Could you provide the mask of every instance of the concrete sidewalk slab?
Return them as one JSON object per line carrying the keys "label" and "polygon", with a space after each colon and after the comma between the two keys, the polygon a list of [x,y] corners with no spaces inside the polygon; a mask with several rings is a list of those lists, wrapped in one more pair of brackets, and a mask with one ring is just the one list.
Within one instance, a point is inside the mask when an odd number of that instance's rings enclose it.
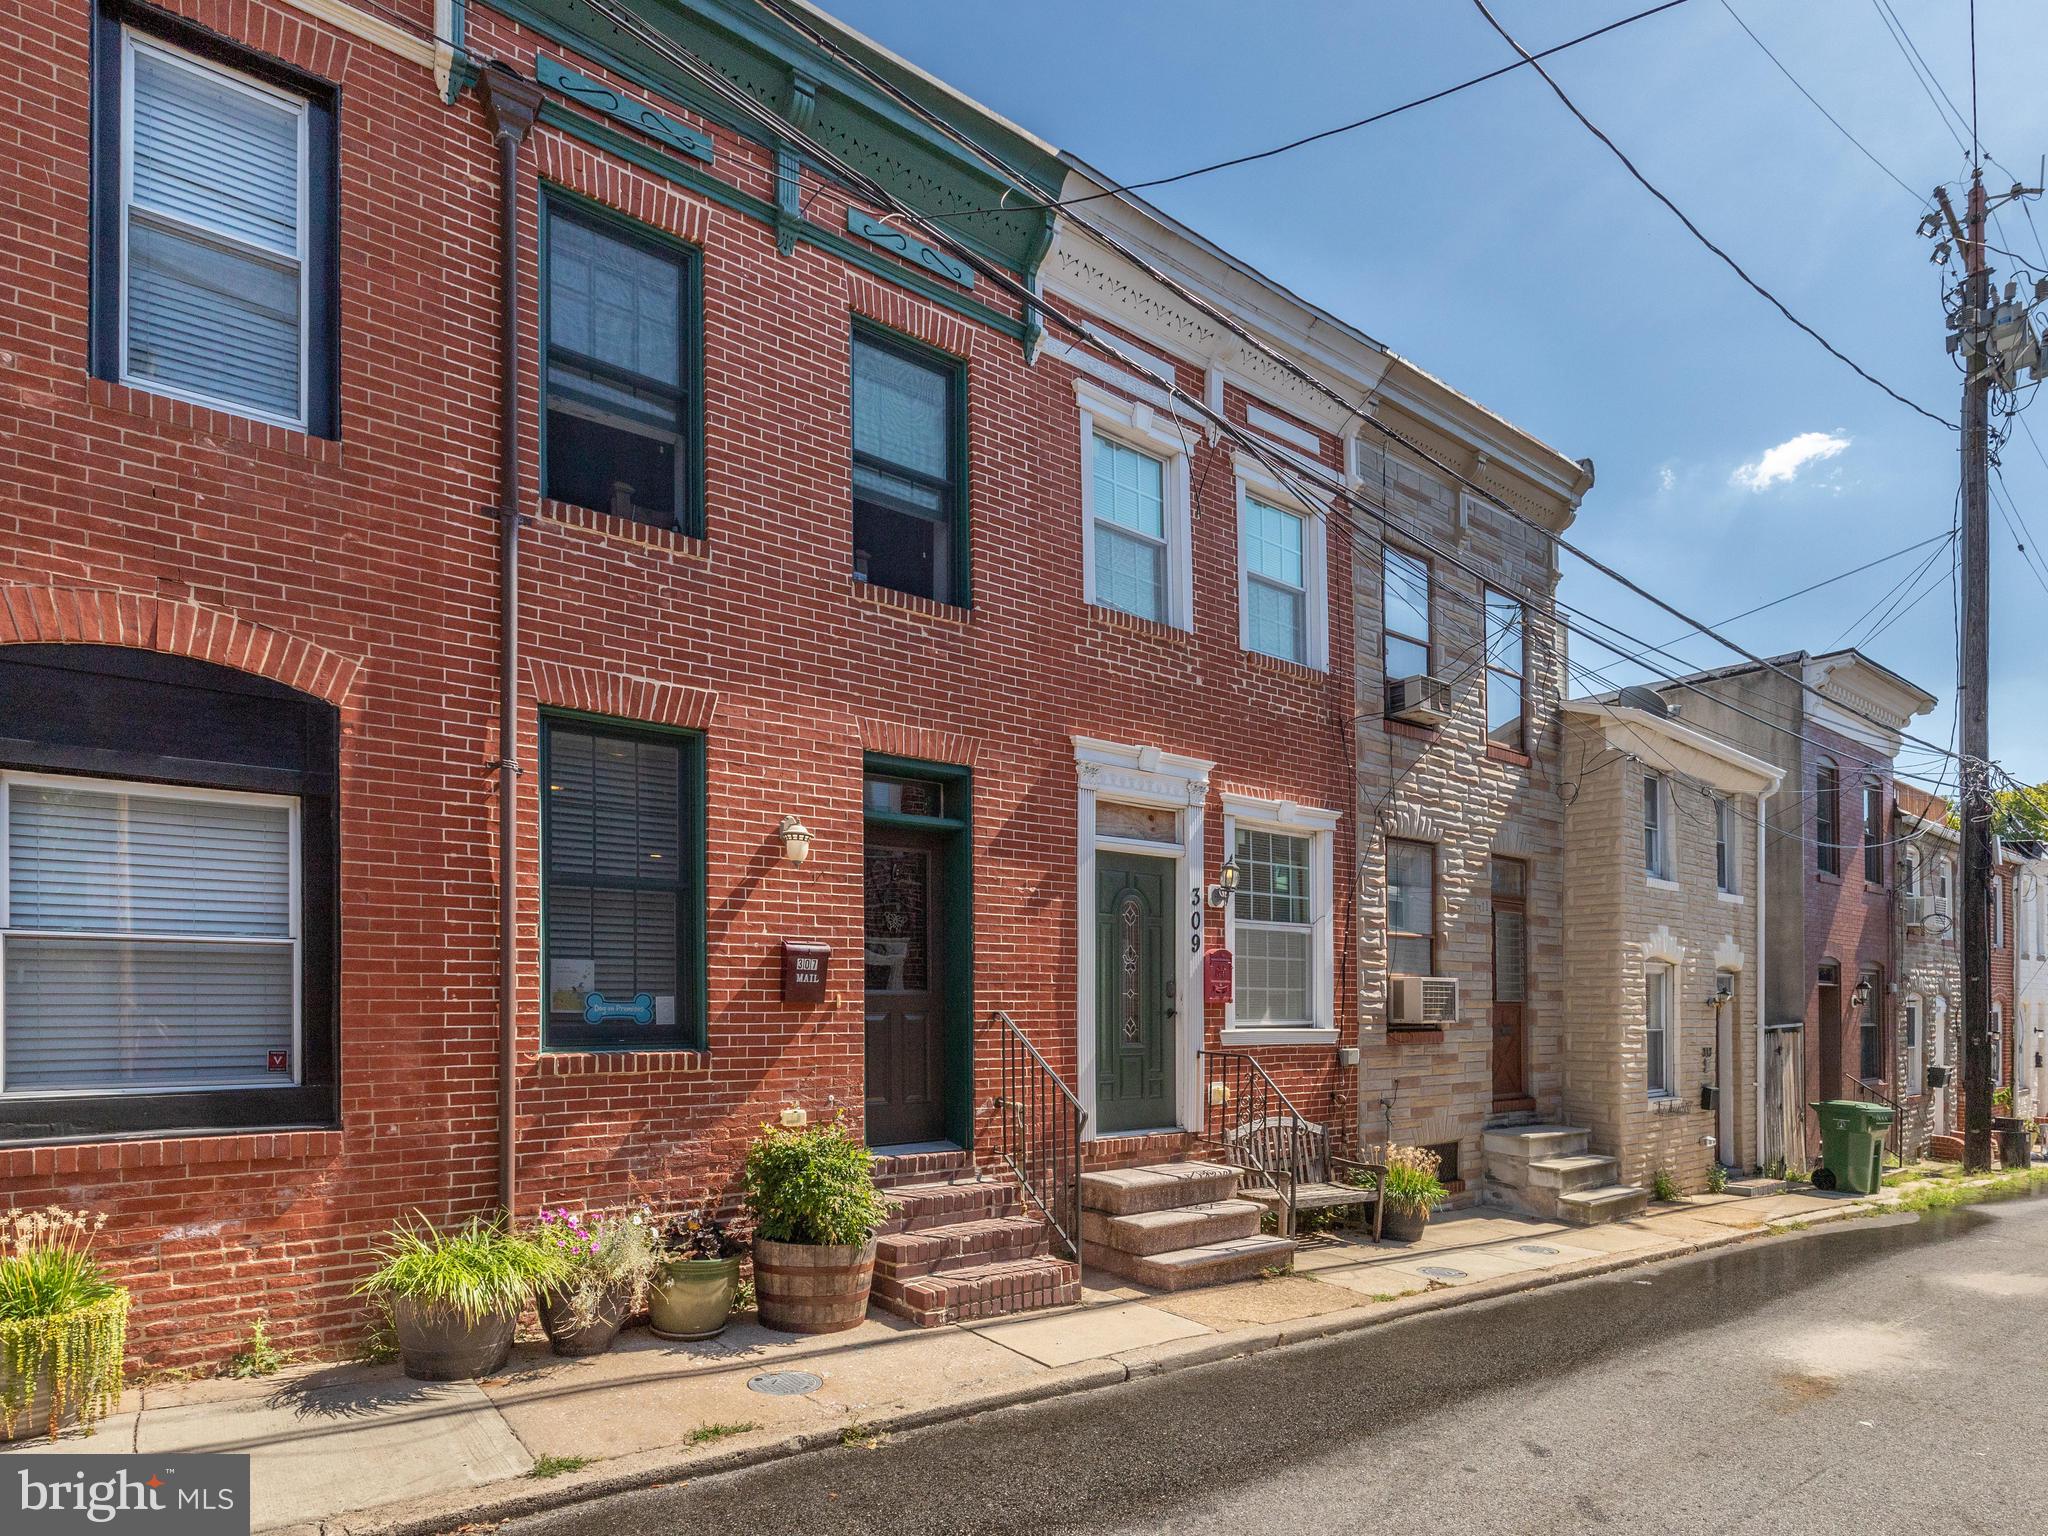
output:
{"label": "concrete sidewalk slab", "polygon": [[390,1369],[367,1376],[355,1371],[315,1372],[254,1395],[191,1394],[192,1399],[159,1408],[147,1400],[135,1430],[134,1447],[139,1454],[247,1452],[262,1474],[252,1478],[252,1522],[257,1531],[317,1519],[339,1510],[379,1505],[461,1487],[477,1487],[525,1474],[533,1460],[477,1384],[413,1382]]}
{"label": "concrete sidewalk slab", "polygon": [[1099,1308],[1086,1308],[1047,1315],[1037,1315],[970,1327],[970,1331],[1047,1366],[1064,1366],[1214,1330],[1199,1322],[1142,1302],[1122,1302]]}
{"label": "concrete sidewalk slab", "polygon": [[1357,1305],[1355,1297],[1307,1275],[1286,1275],[1234,1285],[1194,1289],[1160,1296],[1152,1305],[1221,1331],[1254,1325],[1295,1320]]}

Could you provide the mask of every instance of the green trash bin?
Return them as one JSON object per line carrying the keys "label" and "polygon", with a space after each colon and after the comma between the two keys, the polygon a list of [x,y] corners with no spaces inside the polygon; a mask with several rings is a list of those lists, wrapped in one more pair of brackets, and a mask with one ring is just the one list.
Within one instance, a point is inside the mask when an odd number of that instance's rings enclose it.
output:
{"label": "green trash bin", "polygon": [[1822,1166],[1813,1174],[1816,1189],[1839,1189],[1859,1193],[1873,1193],[1881,1188],[1885,1139],[1894,1121],[1894,1111],[1888,1106],[1860,1101],[1835,1099],[1812,1104],[1819,1118],[1822,1146]]}

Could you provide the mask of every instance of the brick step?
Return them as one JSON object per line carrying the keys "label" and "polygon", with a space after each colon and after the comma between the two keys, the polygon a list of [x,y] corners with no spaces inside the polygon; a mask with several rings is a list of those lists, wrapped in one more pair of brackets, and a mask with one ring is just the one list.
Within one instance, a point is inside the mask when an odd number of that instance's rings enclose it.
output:
{"label": "brick step", "polygon": [[1526,1165],[1528,1187],[1534,1190],[1550,1190],[1563,1193],[1614,1184],[1618,1166],[1614,1158],[1587,1153],[1533,1160]]}
{"label": "brick step", "polygon": [[1176,1208],[1230,1199],[1236,1192],[1238,1171],[1225,1165],[1201,1162],[1184,1162],[1087,1173],[1081,1177],[1081,1203],[1084,1209],[1119,1216]]}
{"label": "brick step", "polygon": [[1081,1299],[1080,1270],[1073,1262],[1048,1255],[980,1264],[943,1273],[903,1279],[875,1279],[872,1298],[875,1305],[924,1327],[992,1318],[1046,1307],[1078,1304]]}
{"label": "brick step", "polygon": [[1091,1209],[1082,1213],[1082,1234],[1084,1242],[1143,1257],[1257,1234],[1265,1208],[1256,1200],[1235,1198],[1163,1210],[1117,1215]]}
{"label": "brick step", "polygon": [[1564,1193],[1557,1198],[1557,1215],[1559,1219],[1581,1225],[1592,1225],[1626,1218],[1642,1211],[1649,1201],[1650,1192],[1638,1186],[1611,1184]]}
{"label": "brick step", "polygon": [[1102,1270],[1159,1290],[1172,1291],[1249,1278],[1269,1269],[1290,1269],[1297,1244],[1291,1239],[1267,1236],[1247,1236],[1143,1256],[1084,1241],[1083,1260],[1092,1269]]}
{"label": "brick step", "polygon": [[885,1235],[1021,1214],[1021,1193],[1015,1184],[996,1179],[970,1179],[951,1182],[901,1185],[881,1191],[892,1212],[879,1231]]}
{"label": "brick step", "polygon": [[875,1275],[879,1278],[907,1279],[971,1266],[1034,1257],[1047,1251],[1049,1242],[1048,1226],[1041,1218],[1021,1215],[981,1219],[886,1235],[878,1238]]}
{"label": "brick step", "polygon": [[877,1188],[887,1190],[901,1185],[972,1179],[975,1175],[970,1153],[962,1148],[933,1151],[879,1155],[872,1159],[871,1180]]}

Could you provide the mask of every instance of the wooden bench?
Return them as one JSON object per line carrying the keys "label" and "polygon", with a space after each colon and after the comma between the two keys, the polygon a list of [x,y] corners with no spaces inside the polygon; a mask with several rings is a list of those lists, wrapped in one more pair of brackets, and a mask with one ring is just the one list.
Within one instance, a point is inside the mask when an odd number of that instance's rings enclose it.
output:
{"label": "wooden bench", "polygon": [[[1247,1123],[1225,1136],[1224,1151],[1239,1173],[1240,1195],[1271,1206],[1279,1219],[1282,1236],[1293,1236],[1299,1212],[1344,1209],[1370,1210],[1372,1241],[1379,1242],[1384,1217],[1379,1192],[1386,1165],[1346,1157],[1334,1152],[1327,1127],[1289,1116],[1272,1116]],[[1347,1180],[1369,1176],[1367,1188]]]}

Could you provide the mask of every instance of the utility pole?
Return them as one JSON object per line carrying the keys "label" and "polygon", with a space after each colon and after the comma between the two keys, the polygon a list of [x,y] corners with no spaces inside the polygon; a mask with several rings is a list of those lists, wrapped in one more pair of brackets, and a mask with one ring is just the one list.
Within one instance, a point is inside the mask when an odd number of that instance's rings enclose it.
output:
{"label": "utility pole", "polygon": [[1984,243],[1987,202],[1980,170],[1973,170],[1964,228],[1959,227],[1945,188],[1936,192],[1940,209],[1966,260],[1959,347],[1965,361],[1961,424],[1963,571],[1962,653],[1959,661],[1961,858],[1964,1164],[1969,1171],[1991,1166],[1992,1061],[1989,1022],[1991,1007],[1991,881],[1995,876],[1989,760],[1988,676],[1989,624],[1989,473],[1988,412],[1994,361],[1990,340],[1992,290]]}

